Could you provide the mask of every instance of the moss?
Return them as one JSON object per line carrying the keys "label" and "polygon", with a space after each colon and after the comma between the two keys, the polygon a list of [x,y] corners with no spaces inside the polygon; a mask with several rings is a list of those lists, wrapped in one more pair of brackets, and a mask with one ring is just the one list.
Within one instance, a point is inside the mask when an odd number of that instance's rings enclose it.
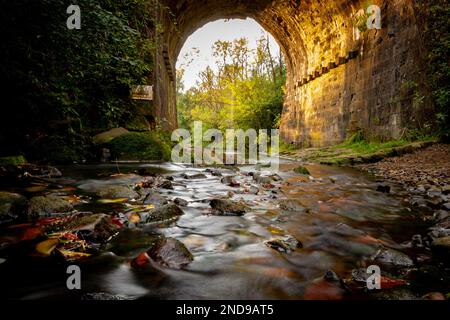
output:
{"label": "moss", "polygon": [[108,144],[112,154],[112,157],[121,160],[166,160],[170,159],[171,150],[169,142],[162,138],[160,134],[148,132],[150,133],[131,133],[115,138]]}
{"label": "moss", "polygon": [[27,163],[26,159],[21,155],[17,156],[1,157],[0,158],[0,165],[11,165],[15,166],[24,165]]}
{"label": "moss", "polygon": [[306,175],[310,175],[310,174],[309,170],[305,167],[304,166],[300,166],[296,168],[293,171],[297,173],[297,174]]}

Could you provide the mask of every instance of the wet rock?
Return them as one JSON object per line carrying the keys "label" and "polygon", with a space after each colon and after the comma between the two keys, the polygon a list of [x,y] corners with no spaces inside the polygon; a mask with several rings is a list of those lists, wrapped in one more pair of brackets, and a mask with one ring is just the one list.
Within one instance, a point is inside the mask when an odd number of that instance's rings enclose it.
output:
{"label": "wet rock", "polygon": [[31,217],[45,216],[54,213],[61,213],[70,211],[73,209],[73,205],[68,200],[53,194],[43,196],[37,196],[30,199],[28,207],[28,216]]}
{"label": "wet rock", "polygon": [[450,185],[446,185],[441,188],[442,193],[446,195],[450,195]]}
{"label": "wet rock", "polygon": [[194,260],[194,257],[184,245],[184,244],[177,240],[172,238],[165,238],[157,241],[151,249],[147,251],[147,253],[151,259],[160,265],[170,268],[175,269],[181,269],[186,266]]}
{"label": "wet rock", "polygon": [[220,199],[214,199],[210,201],[210,206],[211,206],[213,210],[213,214],[227,216],[240,216],[244,214],[248,211],[248,207],[245,205],[241,203],[235,202],[230,200]]}
{"label": "wet rock", "polygon": [[275,175],[271,175],[271,179],[274,181],[278,182],[284,180],[277,174],[273,174]]}
{"label": "wet rock", "polygon": [[446,300],[445,296],[442,293],[438,292],[432,292],[427,294],[423,296],[422,295],[422,299],[427,300]]}
{"label": "wet rock", "polygon": [[126,186],[122,186],[119,185],[115,186],[108,186],[97,192],[97,195],[102,198],[108,198],[117,199],[122,198],[135,199],[139,198],[139,194],[137,192]]}
{"label": "wet rock", "polygon": [[221,179],[221,183],[222,183],[229,186],[236,185],[238,184],[234,178],[234,176],[225,176]]}
{"label": "wet rock", "polygon": [[175,197],[174,202],[176,205],[184,207],[188,205],[189,204],[187,200],[180,198],[176,198]]}
{"label": "wet rock", "polygon": [[182,210],[175,204],[169,204],[153,209],[146,214],[145,215],[145,222],[148,223],[160,221],[165,221],[175,219],[184,214]]}
{"label": "wet rock", "polygon": [[300,166],[292,170],[296,173],[301,175],[305,175],[309,176],[310,174],[309,170],[305,167],[304,166]]}
{"label": "wet rock", "polygon": [[391,187],[387,185],[378,185],[376,190],[377,192],[386,193],[390,193],[391,189]]}
{"label": "wet rock", "polygon": [[181,175],[182,177],[182,178],[191,180],[200,179],[205,179],[207,178],[205,174],[201,173],[187,174],[185,173]]}
{"label": "wet rock", "polygon": [[150,192],[145,198],[143,203],[146,205],[150,205],[159,206],[166,205],[168,202],[166,198],[154,192]]}
{"label": "wet rock", "polygon": [[306,288],[303,299],[307,300],[342,300],[346,291],[343,282],[337,274],[334,271],[330,270],[326,272],[323,278],[314,280],[310,286]]}
{"label": "wet rock", "polygon": [[84,294],[81,298],[81,300],[90,301],[110,301],[127,300],[131,300],[126,297],[121,295],[113,295],[108,293],[100,292],[98,293],[88,293]]}
{"label": "wet rock", "polygon": [[436,211],[433,215],[433,219],[435,222],[439,222],[450,217],[450,213],[448,211],[442,210],[438,210],[440,211]]}
{"label": "wet rock", "polygon": [[0,223],[3,221],[18,217],[25,216],[27,211],[28,202],[26,198],[20,194],[0,191]]}
{"label": "wet rock", "polygon": [[209,168],[204,171],[208,173],[209,173],[213,176],[221,177],[222,175],[222,174],[219,170],[215,169],[209,169]]}
{"label": "wet rock", "polygon": [[154,246],[161,236],[151,233],[147,233],[139,229],[132,229],[124,228],[115,236],[108,246],[108,250],[112,252],[117,255],[126,257],[135,256],[140,252],[149,250],[150,248]]}
{"label": "wet rock", "polygon": [[419,296],[410,290],[402,288],[403,289],[386,290],[382,290],[374,294],[375,297],[380,300],[418,300]]}
{"label": "wet rock", "polygon": [[105,214],[92,214],[88,215],[78,215],[66,221],[50,225],[46,227],[46,233],[55,232],[63,232],[76,233],[80,235],[80,238],[94,242],[105,242],[111,240],[109,239],[118,233],[119,227],[113,223],[111,217]]}
{"label": "wet rock", "polygon": [[450,252],[450,236],[446,236],[448,237],[437,238],[439,239],[434,239],[432,243],[431,244],[432,249],[436,250],[437,251],[443,251]]}
{"label": "wet rock", "polygon": [[267,246],[272,249],[276,250],[283,253],[290,253],[294,251],[299,248],[303,247],[302,243],[294,237],[290,235],[288,235],[288,236],[280,238],[273,238],[264,242],[266,246]]}
{"label": "wet rock", "polygon": [[391,249],[385,248],[381,248],[383,249],[379,249],[372,259],[375,263],[379,263],[386,266],[403,267],[412,267],[414,264],[413,260],[407,255],[401,252]]}
{"label": "wet rock", "polygon": [[419,234],[412,236],[412,240],[411,243],[413,247],[418,248],[423,247],[423,243],[422,236]]}
{"label": "wet rock", "polygon": [[253,179],[256,183],[261,184],[271,184],[272,182],[272,178],[267,176],[262,176],[258,173],[253,173]]}
{"label": "wet rock", "polygon": [[172,182],[168,180],[164,180],[160,185],[159,183],[159,187],[163,189],[173,190],[174,188]]}
{"label": "wet rock", "polygon": [[283,200],[279,200],[279,206],[281,210],[290,211],[304,211],[305,209],[297,200],[291,199],[281,199]]}
{"label": "wet rock", "polygon": [[450,202],[448,203],[443,204],[443,208],[446,210],[449,210],[450,212]]}
{"label": "wet rock", "polygon": [[248,193],[250,194],[257,195],[260,191],[258,187],[254,186],[250,186],[249,190],[248,188]]}

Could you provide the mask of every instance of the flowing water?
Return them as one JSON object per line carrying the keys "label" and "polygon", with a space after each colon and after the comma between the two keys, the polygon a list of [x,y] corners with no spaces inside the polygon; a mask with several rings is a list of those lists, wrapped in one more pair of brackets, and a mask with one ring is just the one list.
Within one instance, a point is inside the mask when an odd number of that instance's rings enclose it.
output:
{"label": "flowing water", "polygon": [[[226,186],[215,176],[208,174],[206,179],[183,179],[182,173],[203,172],[206,168],[193,168],[166,163],[160,164],[133,164],[86,166],[81,165],[61,168],[65,178],[58,179],[57,184],[64,186],[75,186],[77,194],[89,194],[89,190],[109,185],[139,183],[143,178],[132,173],[111,178],[110,173],[128,173],[140,168],[174,177],[174,190],[157,190],[169,199],[182,198],[190,202],[179,220],[169,225],[147,226],[144,231],[161,234],[181,240],[193,254],[195,260],[184,270],[159,269],[135,270],[128,262],[137,252],[126,252],[121,258],[109,251],[80,263],[82,274],[82,291],[69,291],[66,287],[66,265],[29,258],[25,259],[16,258],[13,263],[0,265],[2,288],[2,295],[11,298],[29,299],[48,298],[56,299],[77,298],[82,294],[100,292],[132,299],[144,298],[171,299],[302,299],[308,287],[329,270],[333,270],[342,277],[348,278],[352,269],[367,265],[364,261],[376,253],[380,245],[402,250],[402,243],[409,241],[413,235],[425,231],[427,226],[405,204],[406,193],[394,185],[391,194],[376,192],[377,183],[373,178],[353,169],[308,165],[312,178],[299,175],[291,170],[300,164],[286,160],[281,162],[279,175],[283,180],[277,186],[255,195],[239,192],[240,188]],[[240,217],[211,215],[208,199],[226,196],[234,200],[243,199],[251,205],[251,211]],[[266,247],[264,240],[291,234],[303,243],[303,247],[288,255]],[[87,203],[77,210],[108,213],[123,211],[123,204],[97,204]],[[242,185],[252,180],[244,173],[255,171],[255,167],[245,166],[237,173],[231,169],[221,169],[223,175],[233,174]],[[279,199],[295,199],[297,206],[290,211],[279,209]],[[127,240],[126,232],[121,238]]]}

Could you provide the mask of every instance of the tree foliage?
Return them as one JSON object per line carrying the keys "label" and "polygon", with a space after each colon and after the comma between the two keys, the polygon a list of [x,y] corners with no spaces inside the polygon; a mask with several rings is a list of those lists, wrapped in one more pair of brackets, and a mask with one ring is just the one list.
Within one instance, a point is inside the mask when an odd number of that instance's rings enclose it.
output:
{"label": "tree foliage", "polygon": [[[0,136],[4,153],[31,152],[38,158],[41,148],[58,140],[56,144],[64,144],[66,148],[78,149],[82,143],[83,132],[88,129],[98,129],[121,125],[131,117],[132,111],[129,95],[130,86],[136,84],[146,84],[152,71],[153,61],[153,44],[150,35],[154,22],[152,16],[152,1],[144,0],[15,0],[2,3],[0,17],[3,26],[1,30],[2,42],[0,76],[6,84],[2,99],[7,100],[8,104],[3,104],[1,121]],[[81,10],[81,30],[69,30],[65,24],[69,16],[66,12],[67,7],[72,4],[79,5]]]}
{"label": "tree foliage", "polygon": [[202,121],[205,129],[214,128],[224,130],[228,128],[253,129],[269,129],[278,127],[283,104],[283,92],[286,79],[285,65],[281,52],[274,56],[270,49],[268,39],[263,35],[257,42],[256,49],[251,50],[247,38],[236,39],[232,42],[228,41],[216,41],[212,48],[217,70],[208,67],[199,74],[200,79],[195,87],[183,92],[183,85],[181,80],[184,70],[178,70],[178,104],[179,124],[189,129],[194,121]]}

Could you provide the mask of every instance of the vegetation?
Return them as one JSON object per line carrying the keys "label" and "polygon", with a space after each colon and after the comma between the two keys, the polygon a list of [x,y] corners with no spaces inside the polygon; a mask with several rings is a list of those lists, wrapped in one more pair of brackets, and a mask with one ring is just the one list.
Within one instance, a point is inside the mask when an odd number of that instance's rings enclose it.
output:
{"label": "vegetation", "polygon": [[194,121],[202,121],[205,129],[214,128],[225,130],[229,128],[238,128],[246,130],[252,128],[256,130],[278,128],[283,104],[283,93],[286,77],[285,65],[281,53],[275,55],[271,52],[267,38],[263,35],[257,42],[257,50],[250,50],[247,38],[241,38],[232,42],[226,41],[217,41],[213,47],[213,55],[216,59],[217,70],[208,67],[200,73],[200,80],[196,87],[191,88],[183,93],[184,86],[182,80],[184,69],[178,70],[178,101],[179,123],[182,127],[191,128]]}
{"label": "vegetation", "polygon": [[449,141],[450,137],[450,65],[449,61],[450,51],[450,33],[448,33],[450,17],[450,5],[448,1],[444,0],[420,0],[415,2],[416,8],[422,20],[424,27],[421,31],[427,48],[428,54],[426,58],[428,69],[428,80],[432,96],[436,105],[437,111],[437,119],[440,125],[440,135]]}
{"label": "vegetation", "polygon": [[113,159],[126,160],[169,160],[171,155],[170,140],[165,134],[153,132],[151,133],[130,133],[113,139],[108,145],[111,150],[111,152]]}
{"label": "vegetation", "polygon": [[[153,67],[152,57],[153,43],[149,34],[154,26],[151,7],[153,1],[143,0],[76,0],[69,2],[62,0],[16,0],[3,3],[0,18],[5,27],[1,32],[2,42],[0,76],[3,80],[3,101],[9,101],[4,106],[0,123],[0,142],[2,146],[0,152],[7,155],[23,153],[39,159],[46,158],[67,161],[77,160],[87,151],[85,135],[125,123],[133,117],[133,105],[129,98],[130,85],[147,83]],[[69,16],[66,11],[69,4],[78,4],[81,9],[81,30],[69,30],[65,24]],[[41,153],[52,150],[53,156],[46,156]]]}

